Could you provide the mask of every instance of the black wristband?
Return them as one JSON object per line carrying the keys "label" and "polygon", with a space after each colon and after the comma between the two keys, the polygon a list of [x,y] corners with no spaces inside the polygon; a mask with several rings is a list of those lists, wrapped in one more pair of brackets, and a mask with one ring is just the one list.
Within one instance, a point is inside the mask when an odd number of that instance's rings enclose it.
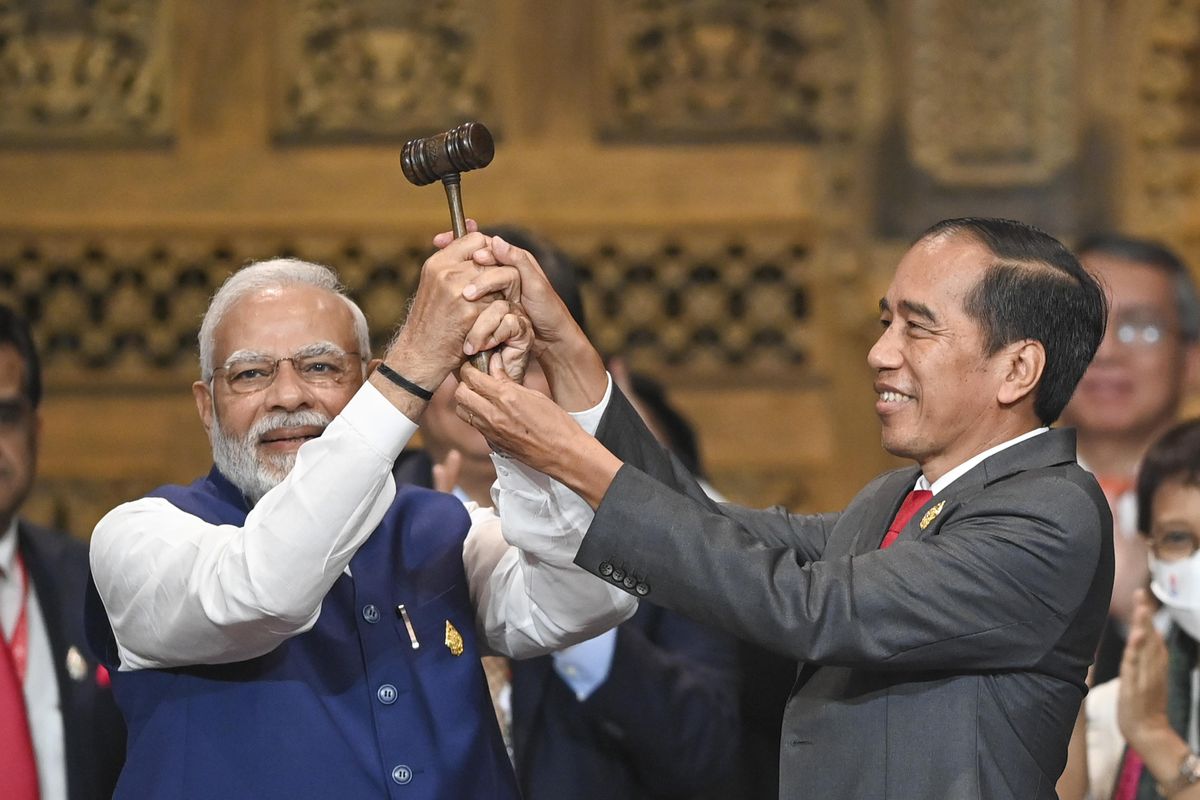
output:
{"label": "black wristband", "polygon": [[385,363],[380,362],[376,371],[393,384],[415,396],[425,401],[430,401],[433,396],[433,392],[422,387],[408,380],[392,369]]}

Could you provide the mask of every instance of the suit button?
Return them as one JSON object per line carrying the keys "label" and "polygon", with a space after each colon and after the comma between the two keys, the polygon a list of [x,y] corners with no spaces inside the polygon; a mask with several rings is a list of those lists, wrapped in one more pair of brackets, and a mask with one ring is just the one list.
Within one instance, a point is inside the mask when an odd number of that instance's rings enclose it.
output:
{"label": "suit button", "polygon": [[624,578],[623,582],[623,586],[627,589],[632,590],[637,584],[637,580],[631,575],[629,575]]}
{"label": "suit button", "polygon": [[380,702],[385,705],[390,705],[396,702],[398,696],[398,692],[395,686],[390,684],[384,684],[377,690],[377,696]]}
{"label": "suit button", "polygon": [[626,573],[624,569],[618,568],[612,571],[611,578],[614,583],[620,583],[625,579]]}
{"label": "suit button", "polygon": [[374,624],[378,622],[380,618],[380,613],[378,608],[372,604],[366,604],[362,610],[362,616],[365,621],[371,624]]}
{"label": "suit button", "polygon": [[636,585],[635,590],[636,594],[643,597],[649,594],[650,588],[648,584],[644,582],[641,582]]}
{"label": "suit button", "polygon": [[403,785],[407,784],[411,781],[413,776],[412,771],[407,765],[397,765],[391,772],[392,779],[396,784]]}
{"label": "suit button", "polygon": [[612,574],[613,568],[610,562],[606,561],[603,561],[599,564],[598,571],[601,576],[607,577]]}

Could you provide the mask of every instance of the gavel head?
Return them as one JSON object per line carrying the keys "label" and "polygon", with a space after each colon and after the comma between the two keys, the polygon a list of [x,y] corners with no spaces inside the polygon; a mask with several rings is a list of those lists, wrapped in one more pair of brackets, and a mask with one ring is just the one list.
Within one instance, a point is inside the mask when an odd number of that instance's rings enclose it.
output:
{"label": "gavel head", "polygon": [[488,166],[494,155],[494,141],[489,131],[482,123],[468,122],[448,131],[427,137],[411,140],[404,145],[401,155],[403,173],[410,182],[418,186],[422,186],[455,174]]}

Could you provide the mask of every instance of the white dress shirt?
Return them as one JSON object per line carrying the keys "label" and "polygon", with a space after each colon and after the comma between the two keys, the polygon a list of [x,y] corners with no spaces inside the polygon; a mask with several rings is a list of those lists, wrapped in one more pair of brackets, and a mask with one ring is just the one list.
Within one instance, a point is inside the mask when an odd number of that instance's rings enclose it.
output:
{"label": "white dress shirt", "polygon": [[24,580],[17,559],[17,525],[15,519],[0,537],[0,625],[6,642],[11,642],[19,618],[22,602],[27,602],[26,613],[28,652],[23,691],[37,768],[41,800],[66,800],[66,766],[63,722],[53,656],[43,616],[27,569]]}
{"label": "white dress shirt", "polygon": [[918,490],[930,490],[935,495],[949,487],[952,483],[988,458],[1006,449],[1026,440],[1049,431],[1049,427],[1040,427],[1003,442],[985,451],[978,454],[948,471],[936,481],[931,484],[923,474],[919,476],[914,488]]}
{"label": "white dress shirt", "polygon": [[[368,383],[363,386],[319,438],[302,445],[291,473],[254,506],[242,526],[210,524],[156,497],[119,505],[102,519],[93,533],[90,555],[93,576],[111,622],[123,670],[241,661],[262,655],[315,624],[326,594],[382,518],[396,495],[392,464],[417,427]],[[560,515],[574,516],[578,509],[560,508],[557,500],[529,490],[545,478],[503,457],[495,457],[498,479],[492,493],[501,518],[490,509],[470,507],[471,527],[463,547],[463,559],[483,646],[492,652],[519,658],[541,654],[586,639],[629,618],[636,609],[636,600],[572,564],[579,540],[562,536],[549,524]]]}

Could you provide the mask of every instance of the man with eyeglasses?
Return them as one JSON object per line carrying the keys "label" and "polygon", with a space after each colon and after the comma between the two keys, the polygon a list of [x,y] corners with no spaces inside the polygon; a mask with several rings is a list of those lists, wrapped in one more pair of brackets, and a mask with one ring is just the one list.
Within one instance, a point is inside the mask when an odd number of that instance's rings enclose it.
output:
{"label": "man with eyeglasses", "polygon": [[[214,296],[200,330],[201,378],[192,389],[212,445],[215,468],[190,486],[166,486],[108,513],[93,533],[89,637],[112,671],[114,690],[131,729],[128,759],[115,794],[120,798],[519,798],[479,660],[484,652],[527,658],[587,639],[631,616],[637,604],[570,563],[575,548],[539,523],[544,506],[529,504],[528,472],[498,456],[496,500],[505,528],[491,510],[393,480],[393,462],[416,428],[433,389],[472,352],[498,347],[493,359],[513,378],[521,378],[533,335],[519,306],[519,280],[513,268],[478,269],[469,257],[485,240],[473,233],[428,259],[406,321],[381,361],[371,361],[366,320],[326,267],[288,259],[257,263],[233,275]],[[468,286],[486,293],[477,303],[462,299]]]}
{"label": "man with eyeglasses", "polygon": [[1146,584],[1148,574],[1145,541],[1137,535],[1137,507],[1133,482],[1146,449],[1176,420],[1184,394],[1200,363],[1200,300],[1188,269],[1178,256],[1160,243],[1113,234],[1087,236],[1076,249],[1082,262],[1105,286],[1110,299],[1107,332],[1096,355],[1063,414],[1063,423],[1077,428],[1079,462],[1096,475],[1110,503],[1114,519],[1115,576],[1109,618],[1096,660],[1093,679],[1098,683],[1116,676],[1132,608],[1134,591]]}
{"label": "man with eyeglasses", "polygon": [[27,321],[6,306],[0,305],[0,635],[0,796],[6,800],[99,800],[110,797],[124,757],[124,724],[114,702],[108,676],[87,651],[82,610],[88,564],[87,545],[65,532],[35,525],[18,516],[35,480],[41,425],[42,380],[40,362]]}

